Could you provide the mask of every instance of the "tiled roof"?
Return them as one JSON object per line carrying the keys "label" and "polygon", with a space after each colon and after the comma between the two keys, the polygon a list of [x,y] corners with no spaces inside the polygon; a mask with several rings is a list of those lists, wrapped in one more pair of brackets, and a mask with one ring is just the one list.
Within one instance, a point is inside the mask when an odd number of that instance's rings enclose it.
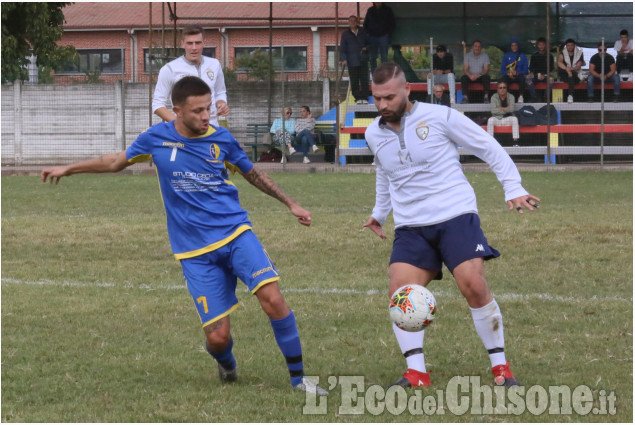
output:
{"label": "tiled roof", "polygon": [[[181,27],[187,24],[196,23],[206,27],[239,26],[268,26],[269,2],[153,2],[152,7],[152,27],[161,27],[162,17],[162,4],[165,4],[165,26],[173,26],[168,5],[176,7],[177,25]],[[67,30],[120,28],[148,28],[150,19],[149,2],[78,2],[63,8],[66,22],[63,27]],[[305,25],[334,25],[335,13],[335,2],[273,2],[274,26]],[[341,18],[339,26],[346,27],[346,17],[357,13],[357,2],[338,2],[338,14]],[[359,2],[359,12],[362,18],[372,3],[368,2]],[[281,18],[304,18],[295,21]],[[181,19],[190,18],[207,18],[205,19]],[[260,20],[254,20],[254,18],[265,18]]]}

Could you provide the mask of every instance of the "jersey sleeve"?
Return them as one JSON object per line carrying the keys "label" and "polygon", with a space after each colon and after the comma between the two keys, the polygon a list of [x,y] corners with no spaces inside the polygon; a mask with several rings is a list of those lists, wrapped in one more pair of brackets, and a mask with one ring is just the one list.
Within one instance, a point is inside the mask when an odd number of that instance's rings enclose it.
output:
{"label": "jersey sleeve", "polygon": [[221,66],[219,64],[217,76],[214,83],[213,94],[216,102],[221,100],[227,103],[227,95],[226,88],[223,71]]}
{"label": "jersey sleeve", "polygon": [[136,140],[127,148],[126,153],[126,157],[129,163],[134,163],[150,161],[152,157],[150,138],[147,131],[138,136]]}
{"label": "jersey sleeve", "polygon": [[521,177],[514,163],[502,146],[491,136],[484,130],[470,119],[462,114],[450,108],[447,123],[447,130],[449,138],[457,144],[461,145],[468,151],[488,164],[503,186],[506,201],[529,194],[521,185]]}
{"label": "jersey sleeve", "polygon": [[388,178],[377,157],[375,157],[376,169],[376,201],[371,216],[382,226],[384,225],[389,214],[392,208],[391,199],[389,189],[389,183]]}
{"label": "jersey sleeve", "polygon": [[171,99],[170,97],[171,93],[172,85],[171,71],[168,65],[164,65],[160,70],[157,82],[153,96],[152,104],[152,108],[153,112],[162,107],[170,108],[171,103]]}
{"label": "jersey sleeve", "polygon": [[237,169],[244,174],[250,171],[254,167],[249,158],[242,148],[237,140],[227,131],[227,137],[230,138],[230,147],[228,150],[225,160],[227,168],[234,173]]}

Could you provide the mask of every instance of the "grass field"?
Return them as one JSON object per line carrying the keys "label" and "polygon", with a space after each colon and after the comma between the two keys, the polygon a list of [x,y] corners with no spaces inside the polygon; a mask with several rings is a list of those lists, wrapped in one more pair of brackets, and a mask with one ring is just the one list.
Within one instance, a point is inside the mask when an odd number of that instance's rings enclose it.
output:
{"label": "grass field", "polygon": [[[169,248],[163,210],[155,176],[76,176],[62,180],[59,186],[45,185],[35,177],[2,177],[2,422],[549,422],[633,422],[633,202],[632,172],[550,173],[523,173],[525,187],[543,200],[539,213],[519,215],[506,210],[500,185],[491,172],[467,174],[477,193],[482,223],[491,245],[502,251],[502,257],[486,264],[489,284],[504,314],[507,356],[516,376],[526,387],[589,386],[597,407],[602,394],[615,394],[614,415],[522,411],[502,416],[471,410],[458,416],[448,411],[431,416],[366,409],[359,415],[341,414],[343,387],[335,385],[326,401],[326,414],[304,415],[305,395],[291,390],[286,369],[269,324],[253,296],[240,289],[241,308],[231,315],[240,380],[234,385],[220,385],[215,363],[202,349],[203,336],[193,304]],[[272,177],[314,214],[311,228],[300,227],[282,204],[258,192],[238,176],[235,180],[256,231],[283,276],[280,284],[297,318],[303,343],[306,373],[319,376],[324,387],[344,375],[364,377],[365,388],[394,381],[406,368],[392,333],[387,310],[387,263],[391,249],[392,221],[387,222],[388,242],[361,228],[374,205],[374,174],[279,174]],[[439,317],[426,333],[426,360],[433,384],[421,392],[407,391],[407,396],[437,396],[455,376],[476,376],[488,388],[492,382],[487,354],[474,330],[469,310],[446,269],[444,280],[430,285],[439,305]]]}

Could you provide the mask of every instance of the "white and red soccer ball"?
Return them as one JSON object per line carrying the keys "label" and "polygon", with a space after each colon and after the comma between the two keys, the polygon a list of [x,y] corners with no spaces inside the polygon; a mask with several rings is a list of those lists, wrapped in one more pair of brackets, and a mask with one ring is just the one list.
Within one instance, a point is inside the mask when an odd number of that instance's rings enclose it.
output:
{"label": "white and red soccer ball", "polygon": [[395,291],[390,300],[389,312],[392,320],[400,329],[411,332],[415,332],[423,330],[434,320],[437,310],[437,306],[436,301],[432,293],[426,287],[419,285],[412,284],[403,286]]}

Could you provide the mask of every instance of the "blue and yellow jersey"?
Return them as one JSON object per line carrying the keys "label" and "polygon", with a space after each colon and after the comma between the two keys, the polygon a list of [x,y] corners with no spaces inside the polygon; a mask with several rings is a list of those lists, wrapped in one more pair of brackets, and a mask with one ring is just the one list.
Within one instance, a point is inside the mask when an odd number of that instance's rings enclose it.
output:
{"label": "blue and yellow jersey", "polygon": [[228,243],[245,231],[252,228],[246,212],[240,205],[237,189],[229,179],[227,167],[234,167],[243,173],[249,172],[253,167],[249,159],[236,140],[226,129],[211,126],[206,134],[196,138],[185,138],[176,131],[173,122],[156,124],[140,135],[126,151],[128,162],[139,162],[152,160],[156,166],[161,192],[167,215],[167,227],[172,250],[177,259],[191,258],[216,249]]}

